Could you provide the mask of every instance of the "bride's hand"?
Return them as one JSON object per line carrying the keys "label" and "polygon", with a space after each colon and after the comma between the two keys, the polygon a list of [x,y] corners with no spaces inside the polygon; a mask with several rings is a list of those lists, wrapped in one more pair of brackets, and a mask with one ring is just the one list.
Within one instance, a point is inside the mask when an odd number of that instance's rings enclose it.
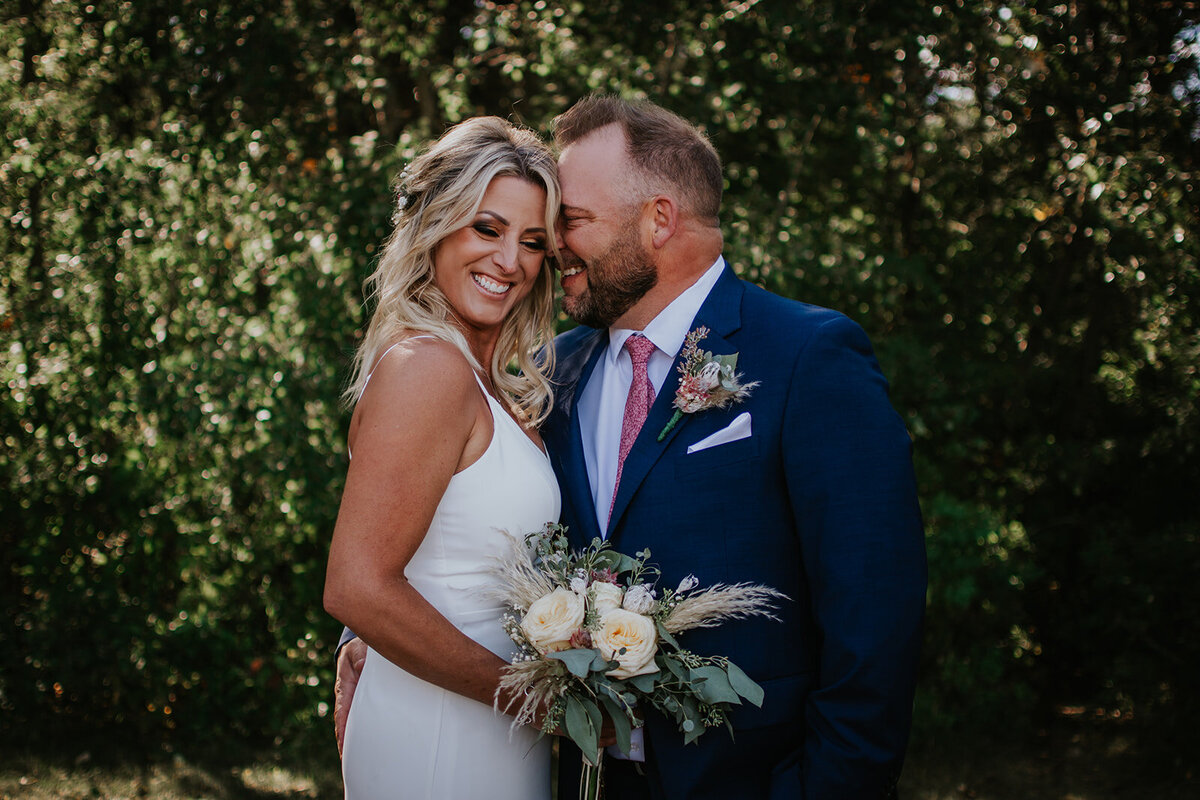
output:
{"label": "bride's hand", "polygon": [[358,637],[346,643],[342,648],[337,658],[336,675],[334,690],[334,716],[335,733],[339,757],[342,753],[348,716],[355,691],[364,665],[368,646]]}

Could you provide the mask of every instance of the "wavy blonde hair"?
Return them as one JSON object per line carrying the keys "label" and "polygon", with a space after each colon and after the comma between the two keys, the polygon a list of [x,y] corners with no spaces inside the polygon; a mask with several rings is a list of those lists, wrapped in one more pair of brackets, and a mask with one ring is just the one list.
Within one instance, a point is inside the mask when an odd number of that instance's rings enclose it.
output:
{"label": "wavy blonde hair", "polygon": [[[552,398],[548,376],[553,367],[553,301],[552,260],[556,255],[554,229],[561,198],[554,154],[534,133],[497,117],[471,118],[450,128],[403,171],[398,184],[398,209],[394,217],[395,228],[386,242],[376,268],[364,285],[367,301],[376,304],[366,334],[355,355],[353,377],[342,398],[352,406],[361,395],[374,364],[387,347],[411,331],[427,333],[456,346],[475,370],[482,370],[461,331],[453,324],[453,308],[435,282],[434,251],[446,237],[469,224],[478,210],[489,184],[499,176],[519,177],[546,191],[545,222],[549,251],[529,293],[503,322],[488,372],[495,387],[504,393],[517,415],[530,425],[539,424],[551,410]],[[514,375],[506,368],[514,361],[519,371]]]}

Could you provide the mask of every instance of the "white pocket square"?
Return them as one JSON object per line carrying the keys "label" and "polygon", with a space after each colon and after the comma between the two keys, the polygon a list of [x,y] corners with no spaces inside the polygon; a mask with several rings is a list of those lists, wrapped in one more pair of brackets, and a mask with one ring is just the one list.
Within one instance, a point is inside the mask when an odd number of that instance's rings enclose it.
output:
{"label": "white pocket square", "polygon": [[689,446],[686,452],[689,454],[749,437],[751,436],[751,416],[749,412],[743,412],[726,427]]}

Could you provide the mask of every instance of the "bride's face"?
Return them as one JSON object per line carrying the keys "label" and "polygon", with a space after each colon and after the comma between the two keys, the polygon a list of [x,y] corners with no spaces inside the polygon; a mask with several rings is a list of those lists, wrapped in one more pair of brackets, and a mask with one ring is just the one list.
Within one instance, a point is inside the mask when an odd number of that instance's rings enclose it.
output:
{"label": "bride's face", "polygon": [[545,258],[549,233],[545,229],[546,192],[541,187],[517,177],[501,176],[492,180],[473,219],[464,227],[447,236],[434,251],[435,282],[448,300],[458,321],[468,331],[496,331],[515,307],[530,293]]}

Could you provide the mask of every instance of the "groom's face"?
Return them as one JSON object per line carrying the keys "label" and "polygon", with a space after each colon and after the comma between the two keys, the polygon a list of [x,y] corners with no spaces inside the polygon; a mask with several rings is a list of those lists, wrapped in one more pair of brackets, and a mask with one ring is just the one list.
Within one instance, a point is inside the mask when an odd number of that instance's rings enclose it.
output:
{"label": "groom's face", "polygon": [[622,319],[657,282],[657,271],[641,239],[641,220],[643,207],[640,197],[630,197],[625,135],[617,125],[611,125],[595,132],[564,149],[558,163],[563,201],[560,245],[563,250],[560,268],[565,310],[574,320],[592,327],[621,326]]}

